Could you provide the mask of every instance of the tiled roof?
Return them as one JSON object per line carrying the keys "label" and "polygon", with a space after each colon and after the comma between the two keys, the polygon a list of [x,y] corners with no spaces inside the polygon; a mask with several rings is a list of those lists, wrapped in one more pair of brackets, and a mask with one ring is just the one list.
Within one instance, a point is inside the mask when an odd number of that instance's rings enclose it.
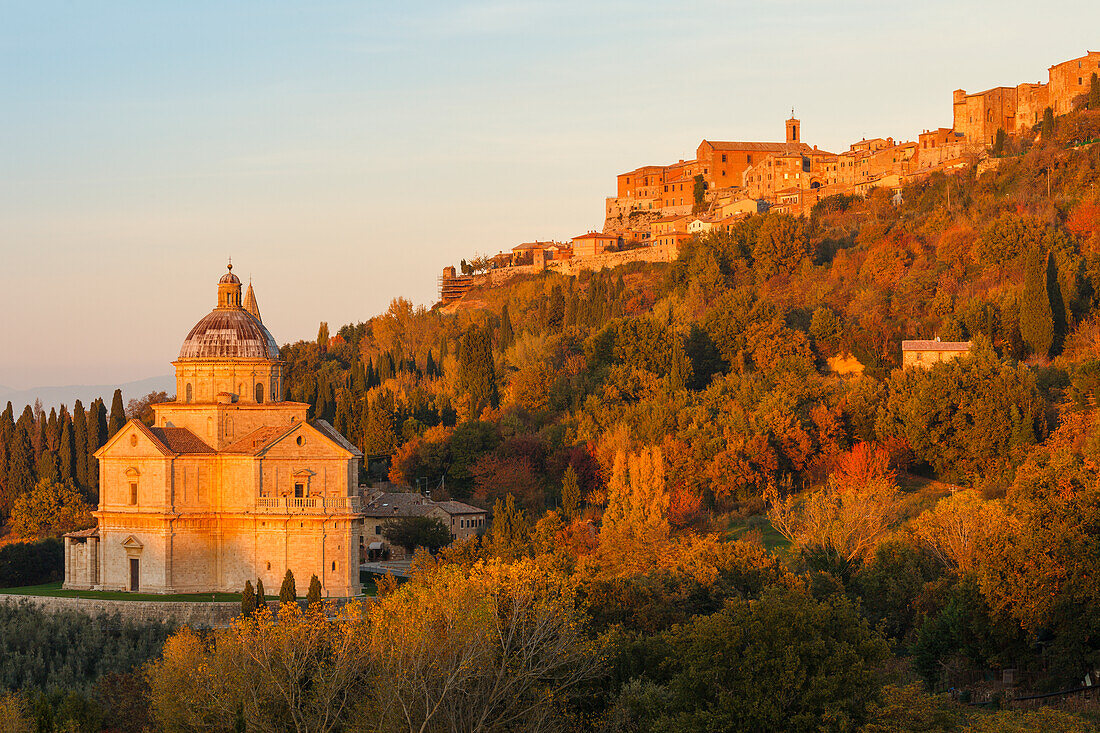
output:
{"label": "tiled roof", "polygon": [[434,506],[439,507],[449,514],[453,515],[464,514],[485,513],[485,510],[461,502],[453,501],[434,502]]}
{"label": "tiled roof", "polygon": [[259,428],[247,434],[234,442],[223,448],[222,452],[238,454],[255,455],[290,430],[294,426],[283,425],[281,426],[267,426]]}
{"label": "tiled roof", "polygon": [[804,143],[747,142],[743,141],[716,141],[704,140],[703,143],[709,144],[714,150],[723,151],[779,152],[797,151],[802,152],[815,152],[812,147]]}
{"label": "tiled roof", "polygon": [[188,429],[179,427],[154,427],[149,430],[172,452],[178,454],[212,454],[216,451]]}
{"label": "tiled roof", "polygon": [[66,537],[79,539],[82,538],[98,537],[98,526],[90,528],[63,534]]}
{"label": "tiled roof", "polygon": [[928,340],[905,340],[902,343],[902,351],[969,351],[972,344],[970,341],[950,341]]}
{"label": "tiled roof", "polygon": [[362,456],[362,452],[353,444],[351,443],[330,424],[326,421],[322,419],[317,419],[310,422],[309,424],[331,440],[350,452],[357,456]]}
{"label": "tiled roof", "polygon": [[583,235],[576,236],[572,238],[573,240],[594,238],[595,239],[617,239],[617,235],[606,234],[594,232],[590,232]]}

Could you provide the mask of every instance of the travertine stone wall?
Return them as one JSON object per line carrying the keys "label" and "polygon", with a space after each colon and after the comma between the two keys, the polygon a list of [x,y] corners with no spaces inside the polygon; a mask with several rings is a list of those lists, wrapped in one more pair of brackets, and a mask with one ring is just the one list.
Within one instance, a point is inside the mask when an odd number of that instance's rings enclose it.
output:
{"label": "travertine stone wall", "polygon": [[123,601],[15,595],[0,596],[0,603],[25,603],[47,612],[75,611],[94,616],[116,614],[126,619],[141,622],[154,621],[169,622],[194,627],[211,627],[228,625],[232,619],[240,613],[240,604],[233,602],[172,602],[150,601]]}

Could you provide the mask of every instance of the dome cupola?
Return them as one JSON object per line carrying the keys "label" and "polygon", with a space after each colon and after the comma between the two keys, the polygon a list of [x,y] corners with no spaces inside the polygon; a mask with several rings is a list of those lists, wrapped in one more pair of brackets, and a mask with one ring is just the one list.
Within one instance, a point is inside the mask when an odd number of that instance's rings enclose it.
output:
{"label": "dome cupola", "polygon": [[218,305],[192,328],[183,342],[175,365],[177,373],[177,401],[189,403],[210,403],[216,401],[219,395],[227,395],[231,402],[249,402],[260,403],[281,401],[282,362],[277,342],[258,318],[259,310],[255,295],[250,286],[247,308],[242,301],[240,280],[232,271],[231,263],[227,272],[218,281]]}

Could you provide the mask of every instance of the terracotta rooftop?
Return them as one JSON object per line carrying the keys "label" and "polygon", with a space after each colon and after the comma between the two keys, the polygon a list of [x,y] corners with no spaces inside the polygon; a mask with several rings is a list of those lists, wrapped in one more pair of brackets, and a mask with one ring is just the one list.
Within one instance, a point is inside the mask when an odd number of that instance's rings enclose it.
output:
{"label": "terracotta rooftop", "polygon": [[928,340],[906,340],[902,342],[902,351],[969,351],[973,342],[967,341],[950,341]]}
{"label": "terracotta rooftop", "polygon": [[714,150],[725,151],[777,152],[816,152],[813,147],[805,143],[748,142],[740,141],[716,141],[704,140],[701,144],[709,144]]}
{"label": "terracotta rooftop", "polygon": [[617,235],[599,233],[597,232],[590,232],[585,234],[573,237],[572,236],[572,240],[593,238],[606,239],[617,239]]}
{"label": "terracotta rooftop", "polygon": [[280,426],[267,426],[256,429],[223,448],[222,453],[253,455],[258,453],[290,430],[292,426],[282,425]]}
{"label": "terracotta rooftop", "polygon": [[188,429],[177,427],[154,427],[149,430],[163,445],[175,454],[212,454],[216,451]]}

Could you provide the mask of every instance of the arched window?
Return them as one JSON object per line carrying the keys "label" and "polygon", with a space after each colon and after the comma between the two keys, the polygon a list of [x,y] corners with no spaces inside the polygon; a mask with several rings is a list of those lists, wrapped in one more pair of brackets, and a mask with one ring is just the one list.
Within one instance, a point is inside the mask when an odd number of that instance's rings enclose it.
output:
{"label": "arched window", "polygon": [[255,387],[255,401],[258,403],[263,403],[263,383],[257,383]]}
{"label": "arched window", "polygon": [[186,403],[191,403],[193,400],[193,388],[191,383],[187,383],[185,389],[185,399]]}

